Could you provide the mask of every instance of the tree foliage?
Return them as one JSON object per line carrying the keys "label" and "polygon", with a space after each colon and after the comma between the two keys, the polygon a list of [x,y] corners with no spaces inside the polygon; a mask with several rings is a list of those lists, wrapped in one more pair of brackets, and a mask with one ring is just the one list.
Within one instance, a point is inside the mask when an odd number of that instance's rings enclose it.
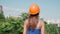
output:
{"label": "tree foliage", "polygon": [[4,21],[4,16],[3,11],[0,11],[0,22],[3,21]]}
{"label": "tree foliage", "polygon": [[[18,18],[14,17],[10,17],[12,16],[5,18],[5,22],[3,22],[1,23],[0,21],[0,34],[22,34],[23,30],[23,27],[25,19],[27,19],[29,16],[30,15],[26,13],[22,13],[20,16],[22,17],[16,17]],[[60,28],[59,28],[54,24],[46,24],[48,23],[44,21],[45,23],[45,30],[46,34],[60,34],[59,31],[60,33]]]}

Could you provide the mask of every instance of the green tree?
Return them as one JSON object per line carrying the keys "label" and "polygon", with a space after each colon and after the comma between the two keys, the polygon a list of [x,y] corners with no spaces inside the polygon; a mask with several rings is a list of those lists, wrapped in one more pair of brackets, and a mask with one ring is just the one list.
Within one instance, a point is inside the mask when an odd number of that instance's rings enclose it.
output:
{"label": "green tree", "polygon": [[3,11],[0,11],[0,21],[4,21],[4,16]]}
{"label": "green tree", "polygon": [[[29,14],[27,13],[22,13],[20,16],[22,17],[16,17],[18,18],[14,17],[10,16],[10,17],[5,18],[5,22],[0,23],[0,34],[22,34],[23,30],[24,22],[29,16]],[[60,32],[60,27],[59,29],[55,24],[47,24],[46,20],[45,22],[44,20],[45,26],[45,30],[46,34],[55,34],[60,34],[60,33],[58,33],[58,29],[57,31],[58,28]],[[41,20],[43,20],[42,18]]]}
{"label": "green tree", "polygon": [[46,24],[45,26],[45,30],[46,34],[60,34],[57,32],[60,32],[56,29],[58,29],[56,25],[54,24]]}

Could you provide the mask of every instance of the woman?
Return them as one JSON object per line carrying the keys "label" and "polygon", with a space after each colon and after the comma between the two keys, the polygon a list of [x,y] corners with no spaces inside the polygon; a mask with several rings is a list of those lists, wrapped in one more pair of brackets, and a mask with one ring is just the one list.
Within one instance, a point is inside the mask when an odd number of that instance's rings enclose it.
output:
{"label": "woman", "polygon": [[29,18],[25,20],[24,27],[24,29],[23,34],[44,34],[45,33],[44,30],[44,22],[41,20],[39,20],[39,15],[40,9],[36,4],[32,4],[30,7],[30,9],[29,14],[30,14]]}

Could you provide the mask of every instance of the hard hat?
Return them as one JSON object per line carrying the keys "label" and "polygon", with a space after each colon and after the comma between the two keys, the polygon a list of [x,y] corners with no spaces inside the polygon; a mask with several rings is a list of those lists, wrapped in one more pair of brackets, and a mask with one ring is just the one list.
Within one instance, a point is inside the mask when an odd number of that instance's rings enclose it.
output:
{"label": "hard hat", "polygon": [[30,6],[29,13],[29,14],[33,14],[32,15],[36,14],[40,12],[40,8],[37,6],[39,5],[33,4]]}

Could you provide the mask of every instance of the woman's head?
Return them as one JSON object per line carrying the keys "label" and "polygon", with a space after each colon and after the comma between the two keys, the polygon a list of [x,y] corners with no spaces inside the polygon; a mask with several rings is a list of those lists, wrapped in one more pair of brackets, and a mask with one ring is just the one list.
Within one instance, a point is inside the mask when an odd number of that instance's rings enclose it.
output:
{"label": "woman's head", "polygon": [[36,4],[32,4],[30,7],[30,9],[29,14],[30,14],[29,18],[30,28],[34,29],[36,26],[38,22],[39,18],[38,18],[40,10],[40,9]]}
{"label": "woman's head", "polygon": [[29,14],[34,15],[39,13],[40,11],[40,9],[38,5],[37,4],[33,4],[30,6],[29,13]]}

